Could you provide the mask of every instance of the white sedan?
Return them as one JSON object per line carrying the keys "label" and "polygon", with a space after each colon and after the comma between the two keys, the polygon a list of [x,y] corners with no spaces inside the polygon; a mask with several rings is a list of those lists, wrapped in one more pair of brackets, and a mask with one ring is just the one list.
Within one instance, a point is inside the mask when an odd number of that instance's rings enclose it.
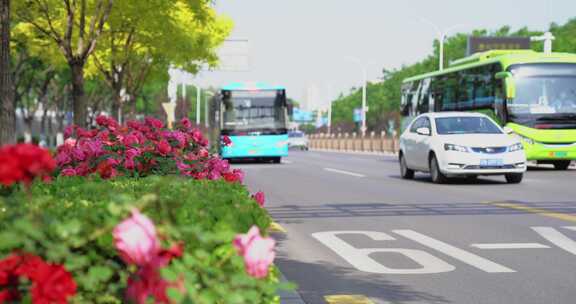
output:
{"label": "white sedan", "polygon": [[401,136],[400,143],[399,159],[402,178],[409,179],[414,178],[414,171],[430,172],[432,181],[436,183],[445,183],[449,177],[456,177],[460,176],[474,178],[480,175],[504,175],[508,183],[520,183],[527,168],[526,157],[521,142],[509,135],[489,117],[480,113],[444,112],[423,114],[414,119]]}

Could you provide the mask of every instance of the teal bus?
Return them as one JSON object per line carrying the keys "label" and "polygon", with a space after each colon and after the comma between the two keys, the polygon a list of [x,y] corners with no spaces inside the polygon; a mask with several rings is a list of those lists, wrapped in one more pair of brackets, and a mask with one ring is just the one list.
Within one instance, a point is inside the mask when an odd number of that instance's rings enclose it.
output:
{"label": "teal bus", "polygon": [[[285,88],[280,86],[273,86],[261,82],[256,83],[233,83],[223,87],[219,93],[213,99],[212,109],[213,125],[213,137],[219,139],[218,149],[222,158],[231,160],[240,159],[253,159],[281,163],[281,158],[288,155],[288,118],[290,114],[291,108],[287,101]],[[228,136],[232,143],[226,146],[221,144],[223,136]]]}
{"label": "teal bus", "polygon": [[576,54],[560,53],[545,54],[529,50],[492,50],[454,61],[449,68],[409,78],[403,81],[402,88],[401,112],[403,116],[403,126],[418,114],[428,112],[451,111],[477,111],[488,115],[501,124],[507,131],[520,139],[525,149],[527,159],[542,164],[552,164],[557,170],[567,170],[572,160],[576,160]]}

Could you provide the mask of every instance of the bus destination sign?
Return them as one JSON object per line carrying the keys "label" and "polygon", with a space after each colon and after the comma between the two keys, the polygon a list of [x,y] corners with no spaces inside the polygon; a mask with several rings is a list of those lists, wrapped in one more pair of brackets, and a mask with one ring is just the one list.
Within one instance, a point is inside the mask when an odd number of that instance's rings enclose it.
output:
{"label": "bus destination sign", "polygon": [[468,56],[481,52],[492,50],[509,50],[526,49],[530,49],[530,38],[526,37],[479,37],[469,36],[468,41],[467,52]]}

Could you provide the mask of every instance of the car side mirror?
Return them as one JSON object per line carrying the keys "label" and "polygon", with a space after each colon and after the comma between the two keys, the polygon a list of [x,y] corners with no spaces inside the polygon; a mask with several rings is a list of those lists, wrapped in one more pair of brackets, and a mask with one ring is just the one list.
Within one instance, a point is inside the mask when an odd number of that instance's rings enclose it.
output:
{"label": "car side mirror", "polygon": [[423,128],[419,128],[416,130],[417,134],[426,136],[430,136],[431,133],[429,128],[421,127]]}
{"label": "car side mirror", "polygon": [[503,129],[506,134],[513,134],[514,132],[514,130],[512,128],[508,127],[504,127]]}

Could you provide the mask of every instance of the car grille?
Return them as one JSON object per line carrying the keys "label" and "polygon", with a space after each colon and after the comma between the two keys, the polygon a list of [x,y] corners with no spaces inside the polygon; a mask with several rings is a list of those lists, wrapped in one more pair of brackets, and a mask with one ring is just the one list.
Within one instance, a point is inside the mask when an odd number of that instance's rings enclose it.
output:
{"label": "car grille", "polygon": [[471,148],[473,152],[479,153],[490,154],[494,154],[503,153],[507,151],[507,147],[474,147],[472,148]]}
{"label": "car grille", "polygon": [[470,165],[465,167],[464,168],[464,169],[473,170],[492,169],[515,169],[515,166],[513,165],[492,166],[484,166],[474,165]]}

